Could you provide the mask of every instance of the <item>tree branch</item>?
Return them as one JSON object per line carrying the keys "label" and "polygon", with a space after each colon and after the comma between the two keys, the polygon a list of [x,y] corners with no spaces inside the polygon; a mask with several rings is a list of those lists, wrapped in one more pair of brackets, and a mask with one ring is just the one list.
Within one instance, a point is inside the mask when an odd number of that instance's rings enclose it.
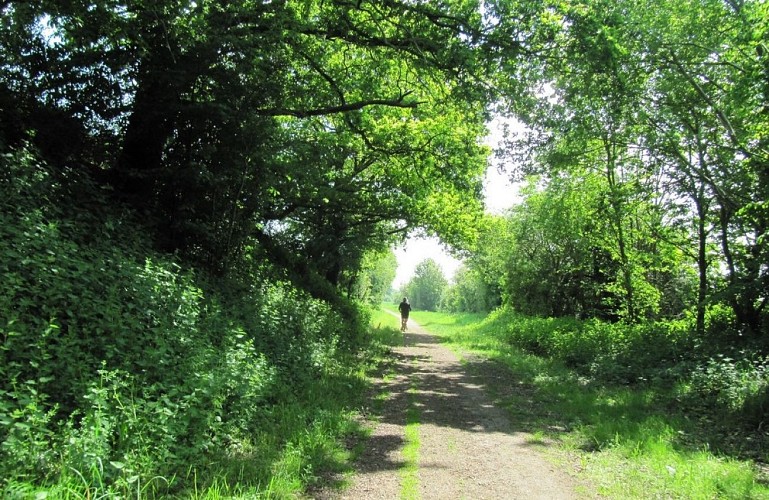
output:
{"label": "tree branch", "polygon": [[736,132],[727,116],[724,112],[695,79],[686,69],[673,50],[670,50],[671,61],[676,69],[688,82],[706,103],[711,107],[717,118],[724,128],[733,145],[741,152],[749,157],[753,156],[752,152],[748,151],[741,143]]}
{"label": "tree branch", "polygon": [[373,99],[341,104],[336,106],[330,106],[313,109],[303,110],[299,109],[277,108],[260,109],[255,112],[262,116],[293,116],[299,118],[303,118],[349,112],[359,110],[371,106],[384,106],[406,108],[415,108],[424,103],[420,101],[407,101],[406,98],[411,92],[407,92],[394,99]]}

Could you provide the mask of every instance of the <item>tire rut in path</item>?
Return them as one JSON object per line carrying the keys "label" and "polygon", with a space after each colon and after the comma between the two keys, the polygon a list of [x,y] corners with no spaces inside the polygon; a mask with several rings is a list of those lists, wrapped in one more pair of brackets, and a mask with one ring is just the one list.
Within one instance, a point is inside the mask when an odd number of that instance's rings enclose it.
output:
{"label": "tire rut in path", "polygon": [[404,431],[409,404],[420,414],[418,472],[418,496],[423,499],[568,499],[578,497],[574,492],[575,482],[567,473],[543,458],[531,444],[531,435],[519,431],[502,410],[495,407],[478,379],[470,375],[454,354],[412,321],[403,346],[394,349],[396,361],[394,368],[395,373],[378,381],[378,389],[388,397],[382,405],[381,416],[366,444],[366,449],[356,463],[356,472],[349,489],[325,498],[362,499],[395,499],[401,497],[402,469],[405,464],[401,451],[405,443]]}

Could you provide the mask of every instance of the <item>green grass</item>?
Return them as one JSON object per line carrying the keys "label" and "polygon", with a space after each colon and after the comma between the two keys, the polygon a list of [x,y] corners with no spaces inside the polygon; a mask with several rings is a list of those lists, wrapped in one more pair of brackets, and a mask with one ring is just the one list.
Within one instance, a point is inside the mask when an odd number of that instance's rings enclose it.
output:
{"label": "green grass", "polygon": [[420,444],[420,427],[421,413],[416,405],[416,395],[417,391],[416,386],[412,384],[409,390],[409,406],[406,414],[405,443],[402,453],[404,462],[400,472],[402,477],[400,497],[405,500],[414,500],[420,498],[419,491],[418,463],[419,459]]}
{"label": "green grass", "polygon": [[497,404],[508,411],[516,426],[532,434],[534,442],[555,445],[541,448],[562,462],[564,468],[577,469],[586,495],[598,494],[612,498],[719,498],[750,499],[769,498],[769,487],[754,463],[711,450],[708,443],[718,436],[708,436],[695,415],[688,415],[678,410],[675,403],[675,388],[650,384],[639,386],[607,385],[588,380],[558,362],[525,353],[503,341],[493,315],[486,319],[482,316],[467,314],[456,315],[415,311],[411,317],[428,330],[438,335],[454,350],[461,353],[468,369],[485,373],[492,371],[498,376],[489,379],[489,389]]}
{"label": "green grass", "polygon": [[[372,336],[374,343],[383,348],[401,345],[403,344],[403,335],[399,330],[400,320],[385,311],[386,308],[373,310],[370,322],[372,329]],[[394,308],[389,308],[393,313],[398,311]]]}

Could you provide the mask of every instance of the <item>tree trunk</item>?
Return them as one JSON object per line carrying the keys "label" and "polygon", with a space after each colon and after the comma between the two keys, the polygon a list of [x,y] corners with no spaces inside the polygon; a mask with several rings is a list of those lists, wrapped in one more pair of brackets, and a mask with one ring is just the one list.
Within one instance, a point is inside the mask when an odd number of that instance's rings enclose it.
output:
{"label": "tree trunk", "polygon": [[173,78],[174,72],[170,55],[164,57],[165,50],[160,49],[160,54],[151,55],[141,63],[138,86],[134,99],[132,112],[124,136],[121,154],[118,159],[117,170],[117,187],[120,191],[120,195],[141,211],[152,210],[162,177],[162,157],[164,148],[174,128],[180,93],[179,82]]}
{"label": "tree trunk", "polygon": [[707,297],[707,290],[708,286],[707,275],[708,264],[706,251],[707,247],[706,213],[704,193],[704,185],[701,183],[699,187],[698,194],[694,201],[697,211],[698,219],[697,223],[698,251],[697,261],[699,278],[698,281],[698,292],[696,316],[696,333],[699,338],[703,337],[705,330],[705,308]]}
{"label": "tree trunk", "polygon": [[625,296],[627,319],[631,322],[635,322],[637,314],[635,309],[633,280],[626,245],[625,235],[623,227],[623,209],[616,181],[616,155],[614,149],[615,145],[609,138],[605,138],[606,166],[606,176],[609,189],[611,212],[610,217],[615,230],[622,273],[622,284],[625,291]]}

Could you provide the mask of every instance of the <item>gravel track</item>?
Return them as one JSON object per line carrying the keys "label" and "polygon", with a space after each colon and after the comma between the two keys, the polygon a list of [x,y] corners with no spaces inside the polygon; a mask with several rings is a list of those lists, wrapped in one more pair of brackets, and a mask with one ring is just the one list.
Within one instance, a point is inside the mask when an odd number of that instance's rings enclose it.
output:
{"label": "gravel track", "polygon": [[[378,392],[385,397],[371,436],[366,442],[366,448],[356,463],[356,471],[350,487],[342,492],[326,493],[317,498],[362,499],[395,499],[403,497],[430,499],[576,499],[575,481],[565,470],[544,458],[538,449],[542,444],[516,426],[501,409],[496,408],[482,386],[483,374],[470,375],[455,354],[411,320],[403,346],[394,348],[395,364],[377,383]],[[401,452],[405,444],[406,417],[408,413],[418,416],[419,451],[417,462],[417,484],[407,489],[403,488],[405,460]]]}

